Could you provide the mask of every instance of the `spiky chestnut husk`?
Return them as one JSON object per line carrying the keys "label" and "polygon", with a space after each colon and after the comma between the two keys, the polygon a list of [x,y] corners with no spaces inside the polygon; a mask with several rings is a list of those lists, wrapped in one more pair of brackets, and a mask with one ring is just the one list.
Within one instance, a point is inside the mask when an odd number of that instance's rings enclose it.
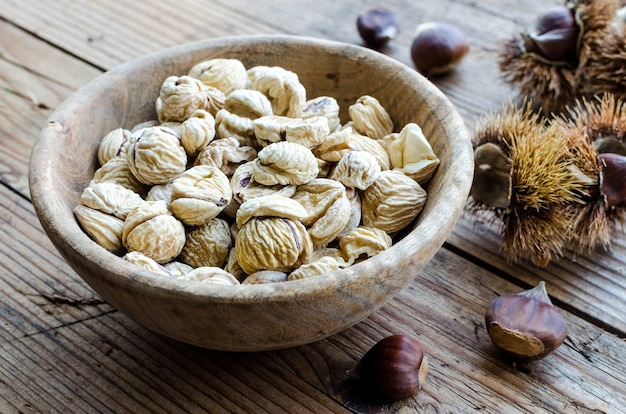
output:
{"label": "spiky chestnut husk", "polygon": [[615,15],[616,5],[613,0],[577,0],[566,2],[566,6],[572,9],[579,32],[579,36],[577,40],[576,56],[567,60],[553,61],[533,51],[527,50],[525,39],[529,37],[530,33],[524,33],[505,42],[499,55],[499,68],[505,80],[511,84],[518,86],[520,94],[538,104],[537,108],[547,114],[563,112],[567,105],[571,105],[583,92],[580,87],[591,82],[585,74],[590,55],[595,56],[595,61],[602,52],[598,50],[598,45],[606,34],[611,31],[611,24]]}
{"label": "spiky chestnut husk", "polygon": [[505,295],[499,297],[490,302],[485,313],[485,322],[488,333],[494,344],[510,358],[519,361],[537,360],[546,357],[563,343],[567,335],[567,325],[565,320],[550,301],[545,288],[545,284],[542,280],[535,288],[518,293]]}
{"label": "spiky chestnut husk", "polygon": [[[581,181],[571,169],[571,157],[566,140],[553,129],[546,126],[547,121],[533,112],[532,105],[529,101],[523,108],[517,108],[511,103],[498,114],[487,114],[477,124],[474,139],[474,146],[476,150],[487,144],[494,144],[503,150],[510,166],[511,188],[510,202],[508,206],[495,206],[484,201],[488,199],[477,194],[479,174],[476,174],[469,205],[469,211],[476,215],[487,212],[503,222],[501,229],[504,253],[509,262],[515,262],[526,256],[538,266],[546,266],[552,259],[561,256],[565,245],[572,237],[571,220],[574,216],[574,205],[581,203]],[[486,167],[477,163],[476,170]]]}
{"label": "spiky chestnut husk", "polygon": [[626,99],[626,71],[624,71],[626,64],[626,23],[625,19],[626,7],[615,12],[615,17],[611,26],[600,35],[589,37],[586,46],[588,50],[586,54],[585,70],[580,73],[579,92],[581,96],[590,97],[604,93],[610,93],[621,99]]}
{"label": "spiky chestnut husk", "polygon": [[626,108],[623,101],[612,94],[604,94],[593,99],[580,99],[568,114],[554,119],[551,123],[558,133],[567,139],[574,165],[587,181],[582,194],[584,203],[576,209],[573,221],[575,238],[572,245],[578,253],[590,252],[598,246],[606,248],[610,246],[611,234],[626,218],[626,204],[614,201],[614,197],[607,197],[608,189],[603,190],[602,185],[613,188],[623,186],[626,179],[618,175],[606,176],[615,170],[605,171],[607,162],[602,160],[599,154],[606,153],[614,153],[626,155]]}

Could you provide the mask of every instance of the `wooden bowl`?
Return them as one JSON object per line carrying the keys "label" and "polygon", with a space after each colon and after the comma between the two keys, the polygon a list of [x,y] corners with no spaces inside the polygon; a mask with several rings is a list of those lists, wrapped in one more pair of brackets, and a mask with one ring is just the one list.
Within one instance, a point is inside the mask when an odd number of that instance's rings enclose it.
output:
{"label": "wooden bowl", "polygon": [[[136,59],[105,73],[76,92],[56,110],[42,130],[32,151],[29,174],[32,201],[44,230],[70,266],[107,302],[152,331],[197,346],[220,350],[253,351],[284,348],[312,342],[346,329],[374,312],[416,277],[441,246],[460,215],[468,195],[473,173],[473,159],[470,139],[459,114],[441,91],[414,70],[384,55],[358,46],[308,38],[276,35],[221,38],[181,45]],[[346,122],[348,106],[362,95],[373,95],[386,108],[399,128],[411,121],[420,125],[442,163],[427,185],[428,199],[421,214],[411,225],[411,231],[388,250],[359,264],[315,278],[280,283],[216,287],[212,285],[191,288],[133,265],[102,248],[90,239],[77,223],[72,211],[98,166],[97,151],[100,139],[110,130],[120,127],[130,128],[140,122],[156,118],[155,103],[161,82],[169,75],[185,75],[195,63],[217,57],[240,59],[247,68],[256,65],[280,66],[297,73],[310,98],[329,94],[337,99],[342,109],[342,121]]]}

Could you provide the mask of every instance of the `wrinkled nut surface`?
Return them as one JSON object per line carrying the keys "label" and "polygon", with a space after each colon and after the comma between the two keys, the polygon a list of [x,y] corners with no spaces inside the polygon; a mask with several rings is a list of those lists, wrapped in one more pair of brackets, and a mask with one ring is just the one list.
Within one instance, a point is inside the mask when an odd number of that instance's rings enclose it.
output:
{"label": "wrinkled nut surface", "polygon": [[102,247],[111,252],[118,252],[122,247],[122,230],[124,221],[116,217],[81,204],[74,208],[74,214],[84,231],[98,244]]}
{"label": "wrinkled nut surface", "polygon": [[218,285],[239,285],[240,283],[233,275],[218,267],[203,266],[194,269],[190,272],[181,276],[181,279],[186,281],[199,282]]}
{"label": "wrinkled nut surface", "polygon": [[254,132],[255,125],[252,119],[234,114],[222,108],[215,116],[216,128],[216,133],[219,138],[225,138],[232,137],[237,139],[242,146],[256,147],[257,141]]}
{"label": "wrinkled nut surface", "polygon": [[409,123],[403,128],[399,134],[392,134],[388,135],[381,140],[383,146],[387,151],[393,169],[400,171],[420,184],[426,183],[432,176],[436,170],[440,162],[439,158],[435,154],[419,126],[414,123]]}
{"label": "wrinkled nut surface", "polygon": [[237,212],[236,223],[240,228],[250,220],[254,218],[275,217],[288,219],[297,221],[301,221],[308,216],[307,210],[297,200],[279,195],[270,195],[266,196],[256,197],[241,204]]}
{"label": "wrinkled nut surface", "polygon": [[287,281],[288,274],[284,272],[269,270],[262,270],[251,274],[246,277],[242,284],[257,284],[272,283],[283,282]]}
{"label": "wrinkled nut surface", "polygon": [[237,168],[241,165],[255,159],[257,155],[257,151],[253,148],[249,146],[242,146],[236,138],[228,137],[214,140],[200,151],[194,161],[194,165],[210,165],[220,170],[228,176],[232,176]]}
{"label": "wrinkled nut surface", "polygon": [[317,176],[319,170],[316,158],[309,149],[301,145],[295,143],[283,141],[271,144],[259,151],[257,159],[253,163],[253,170],[252,177],[256,182],[266,185],[298,185],[307,183]]}
{"label": "wrinkled nut surface", "polygon": [[360,190],[365,190],[376,181],[381,171],[380,165],[375,157],[370,153],[366,151],[352,151],[343,156],[336,166],[330,178],[338,181],[347,187],[352,188],[356,188]]}
{"label": "wrinkled nut surface", "polygon": [[251,68],[247,71],[248,77],[248,89],[256,90],[267,96],[272,105],[272,111],[274,115],[286,116],[294,118],[299,117],[302,110],[306,102],[306,91],[303,85],[299,81],[297,74],[280,67],[256,66]]}
{"label": "wrinkled nut surface", "polygon": [[286,141],[299,144],[310,149],[320,144],[327,137],[330,132],[327,118],[322,116],[306,118],[291,118],[283,116],[265,116],[254,120],[255,130],[255,136],[263,146],[282,141]]}
{"label": "wrinkled nut surface", "polygon": [[223,172],[213,166],[201,165],[192,167],[187,170],[172,183],[172,200],[169,207],[173,214],[184,223],[191,226],[203,224],[214,218],[230,203],[232,196],[229,179]]}
{"label": "wrinkled nut surface", "polygon": [[169,207],[172,197],[172,191],[173,191],[171,182],[170,184],[165,184],[152,186],[146,195],[145,201],[158,201],[160,200],[165,202]]}
{"label": "wrinkled nut surface", "polygon": [[360,225],[362,217],[361,197],[359,193],[355,188],[346,188],[346,195],[350,203],[350,217],[347,224],[343,230],[339,233],[338,237],[343,236],[355,229]]}
{"label": "wrinkled nut surface", "polygon": [[321,96],[309,100],[305,102],[305,105],[300,115],[301,118],[306,119],[321,116],[327,117],[328,122],[329,132],[335,132],[341,127],[340,116],[339,118],[340,107],[336,99],[329,96]]}
{"label": "wrinkled nut surface", "polygon": [[290,197],[296,192],[296,185],[280,185],[268,186],[255,182],[253,178],[254,163],[250,162],[243,164],[236,169],[231,178],[231,186],[233,194],[233,198],[240,203],[247,201],[253,198],[275,194],[286,197]]}
{"label": "wrinkled nut surface", "polygon": [[239,263],[242,269],[248,274],[263,270],[273,270],[289,272],[306,262],[312,250],[312,243],[309,235],[304,225],[299,221],[276,217],[255,217],[245,222],[236,236],[235,246]]}
{"label": "wrinkled nut surface", "polygon": [[98,160],[101,167],[103,165],[112,158],[125,157],[126,147],[130,139],[131,133],[129,130],[122,128],[116,128],[105,135],[100,142],[98,150]]}
{"label": "wrinkled nut surface", "polygon": [[377,99],[368,95],[359,98],[355,103],[349,107],[349,112],[350,118],[353,122],[355,130],[371,139],[379,139],[393,132],[393,122],[390,116]]}
{"label": "wrinkled nut surface", "polygon": [[421,186],[433,174],[439,162],[418,125],[409,123],[397,134],[390,116],[376,98],[364,94],[349,109],[350,122],[341,125],[339,104],[334,97],[320,96],[306,101],[306,91],[295,73],[279,67],[258,66],[247,69],[237,59],[211,59],[193,66],[188,75],[167,77],[162,84],[155,105],[159,119],[138,123],[129,130],[117,128],[104,136],[98,149],[99,167],[75,210],[76,218],[89,236],[105,248],[153,272],[186,281],[225,285],[276,283],[313,277],[347,267],[391,247],[391,235],[410,223],[421,210],[427,196]]}
{"label": "wrinkled nut surface", "polygon": [[120,219],[124,220],[130,211],[141,205],[145,202],[138,193],[113,182],[102,182],[86,187],[80,198],[80,203],[86,206],[104,213],[112,215]]}
{"label": "wrinkled nut surface", "polygon": [[137,251],[132,251],[124,254],[124,259],[129,262],[139,266],[154,273],[161,274],[167,276],[171,276],[171,272],[170,274],[165,267],[158,263],[154,260],[142,253]]}
{"label": "wrinkled nut surface", "polygon": [[148,185],[165,184],[171,182],[185,171],[187,163],[187,155],[179,139],[171,129],[159,127],[150,127],[133,133],[127,151],[127,160],[130,170],[137,180]]}
{"label": "wrinkled nut surface", "polygon": [[255,90],[241,89],[234,91],[226,97],[224,104],[224,109],[229,112],[238,116],[251,119],[252,120],[265,116],[273,115],[271,102],[269,100],[264,94]]}
{"label": "wrinkled nut surface", "polygon": [[100,183],[108,182],[118,184],[137,193],[141,193],[146,186],[136,178],[132,172],[126,158],[117,157],[111,159],[95,171],[94,176],[89,185],[90,186]]}
{"label": "wrinkled nut surface", "polygon": [[206,223],[191,229],[187,232],[185,244],[179,257],[183,262],[195,268],[204,266],[215,267],[222,267],[226,261],[233,242],[231,235],[230,226],[225,220],[218,218],[214,218]]}
{"label": "wrinkled nut surface", "polygon": [[300,220],[308,229],[313,244],[317,246],[326,245],[336,238],[339,234],[347,225],[350,219],[351,209],[350,201],[346,194],[346,189],[340,182],[324,178],[319,178],[313,180],[306,184],[298,186],[296,192],[291,198],[300,203],[304,209],[308,214]]}
{"label": "wrinkled nut surface", "polygon": [[353,151],[366,151],[371,153],[377,160],[382,170],[386,170],[390,169],[390,162],[389,157],[386,151],[378,141],[358,133],[349,126],[339,131],[331,134],[319,145],[312,150],[315,156],[325,161],[332,162],[338,162],[346,155]]}
{"label": "wrinkled nut surface", "polygon": [[156,102],[156,110],[158,118],[160,122],[173,121],[177,121],[181,122],[188,118],[195,110],[202,109],[207,109],[208,103],[208,88],[198,79],[188,76],[169,76],[164,81],[161,86],[160,92]]}
{"label": "wrinkled nut surface", "polygon": [[398,171],[389,170],[381,172],[376,182],[363,192],[362,199],[362,218],[364,226],[380,229],[392,234],[402,229],[412,222],[422,209],[427,199],[427,193],[417,182]]}
{"label": "wrinkled nut surface", "polygon": [[179,135],[181,143],[187,154],[192,157],[196,156],[198,152],[208,145],[215,137],[215,119],[210,113],[204,110],[195,110],[190,116],[190,117],[183,121],[180,127]]}
{"label": "wrinkled nut surface", "polygon": [[193,267],[185,263],[178,261],[173,261],[163,265],[166,270],[170,274],[175,277],[179,277],[185,275],[195,269]]}
{"label": "wrinkled nut surface", "polygon": [[122,233],[122,243],[129,252],[137,251],[142,253],[160,264],[167,263],[179,255],[185,245],[185,229],[182,223],[170,213],[165,202],[160,201],[147,202],[131,211],[124,222]]}
{"label": "wrinkled nut surface", "polygon": [[288,281],[303,279],[320,276],[327,273],[337,270],[341,268],[341,263],[336,260],[332,257],[323,257],[313,262],[306,263],[302,265],[289,274],[287,278]]}
{"label": "wrinkled nut surface", "polygon": [[376,255],[392,246],[392,239],[386,232],[378,228],[366,227],[361,226],[339,239],[339,244],[344,256],[353,262],[365,259]]}
{"label": "wrinkled nut surface", "polygon": [[199,79],[204,85],[216,88],[227,96],[234,91],[245,88],[248,80],[246,69],[242,62],[237,59],[216,58],[200,62],[193,66],[189,71],[188,76]]}

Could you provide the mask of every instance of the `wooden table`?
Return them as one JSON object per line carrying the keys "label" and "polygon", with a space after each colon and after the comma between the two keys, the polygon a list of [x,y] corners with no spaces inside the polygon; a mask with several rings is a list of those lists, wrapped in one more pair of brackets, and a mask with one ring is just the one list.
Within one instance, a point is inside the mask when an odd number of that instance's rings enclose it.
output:
{"label": "wooden table", "polygon": [[[612,249],[581,256],[570,254],[542,269],[526,264],[508,265],[499,251],[500,239],[495,227],[463,216],[435,258],[410,285],[378,311],[346,331],[310,345],[263,353],[228,353],[195,348],[153,334],[103,302],[62,260],[42,231],[29,200],[27,172],[29,152],[37,133],[53,110],[75,90],[108,69],[143,54],[185,42],[228,35],[279,33],[311,36],[360,44],[354,21],[366,3],[355,0],[227,0],[170,2],[123,0],[0,0],[0,319],[0,413],[148,412],[275,413],[285,412],[444,413],[626,413],[626,235],[615,233]],[[401,15],[401,33],[385,53],[410,66],[409,47],[414,27],[423,21],[444,20],[456,23],[470,36],[471,52],[454,74],[434,80],[458,108],[471,132],[478,117],[507,103],[516,91],[502,82],[496,64],[499,42],[520,31],[555,0],[456,0],[426,1],[390,0],[385,3]],[[544,279],[553,300],[566,317],[570,332],[563,346],[544,360],[517,367],[498,356],[486,332],[482,316],[488,303],[494,296],[524,290]],[[375,342],[392,333],[408,333],[422,340],[431,359],[427,382],[418,397],[390,404],[345,388],[345,373]]]}

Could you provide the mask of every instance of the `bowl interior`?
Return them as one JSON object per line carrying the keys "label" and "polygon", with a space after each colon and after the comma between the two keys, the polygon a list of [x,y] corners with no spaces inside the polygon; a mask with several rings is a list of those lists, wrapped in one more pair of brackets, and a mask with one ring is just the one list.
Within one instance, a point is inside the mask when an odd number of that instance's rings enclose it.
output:
{"label": "bowl interior", "polygon": [[[468,194],[473,170],[471,143],[460,116],[440,91],[412,69],[379,53],[357,46],[308,38],[285,36],[247,36],[209,40],[183,45],[140,58],[107,72],[72,95],[51,117],[41,132],[32,152],[29,175],[33,203],[43,227],[59,251],[78,274],[103,298],[135,320],[161,334],[196,345],[217,349],[236,350],[259,350],[280,348],[311,342],[342,330],[365,318],[412,280],[441,246],[460,214]],[[256,65],[279,66],[297,73],[310,98],[327,95],[336,98],[340,105],[342,122],[346,122],[348,107],[364,94],[376,97],[390,114],[398,131],[410,121],[420,125],[442,163],[427,185],[428,199],[421,213],[405,236],[387,251],[352,267],[315,278],[286,283],[236,286],[220,288],[182,286],[170,278],[157,276],[133,266],[96,245],[79,227],[72,212],[97,167],[97,150],[101,137],[114,128],[129,127],[156,117],[154,106],[162,81],[169,75],[185,75],[194,64],[210,58],[238,58],[248,68]]]}

